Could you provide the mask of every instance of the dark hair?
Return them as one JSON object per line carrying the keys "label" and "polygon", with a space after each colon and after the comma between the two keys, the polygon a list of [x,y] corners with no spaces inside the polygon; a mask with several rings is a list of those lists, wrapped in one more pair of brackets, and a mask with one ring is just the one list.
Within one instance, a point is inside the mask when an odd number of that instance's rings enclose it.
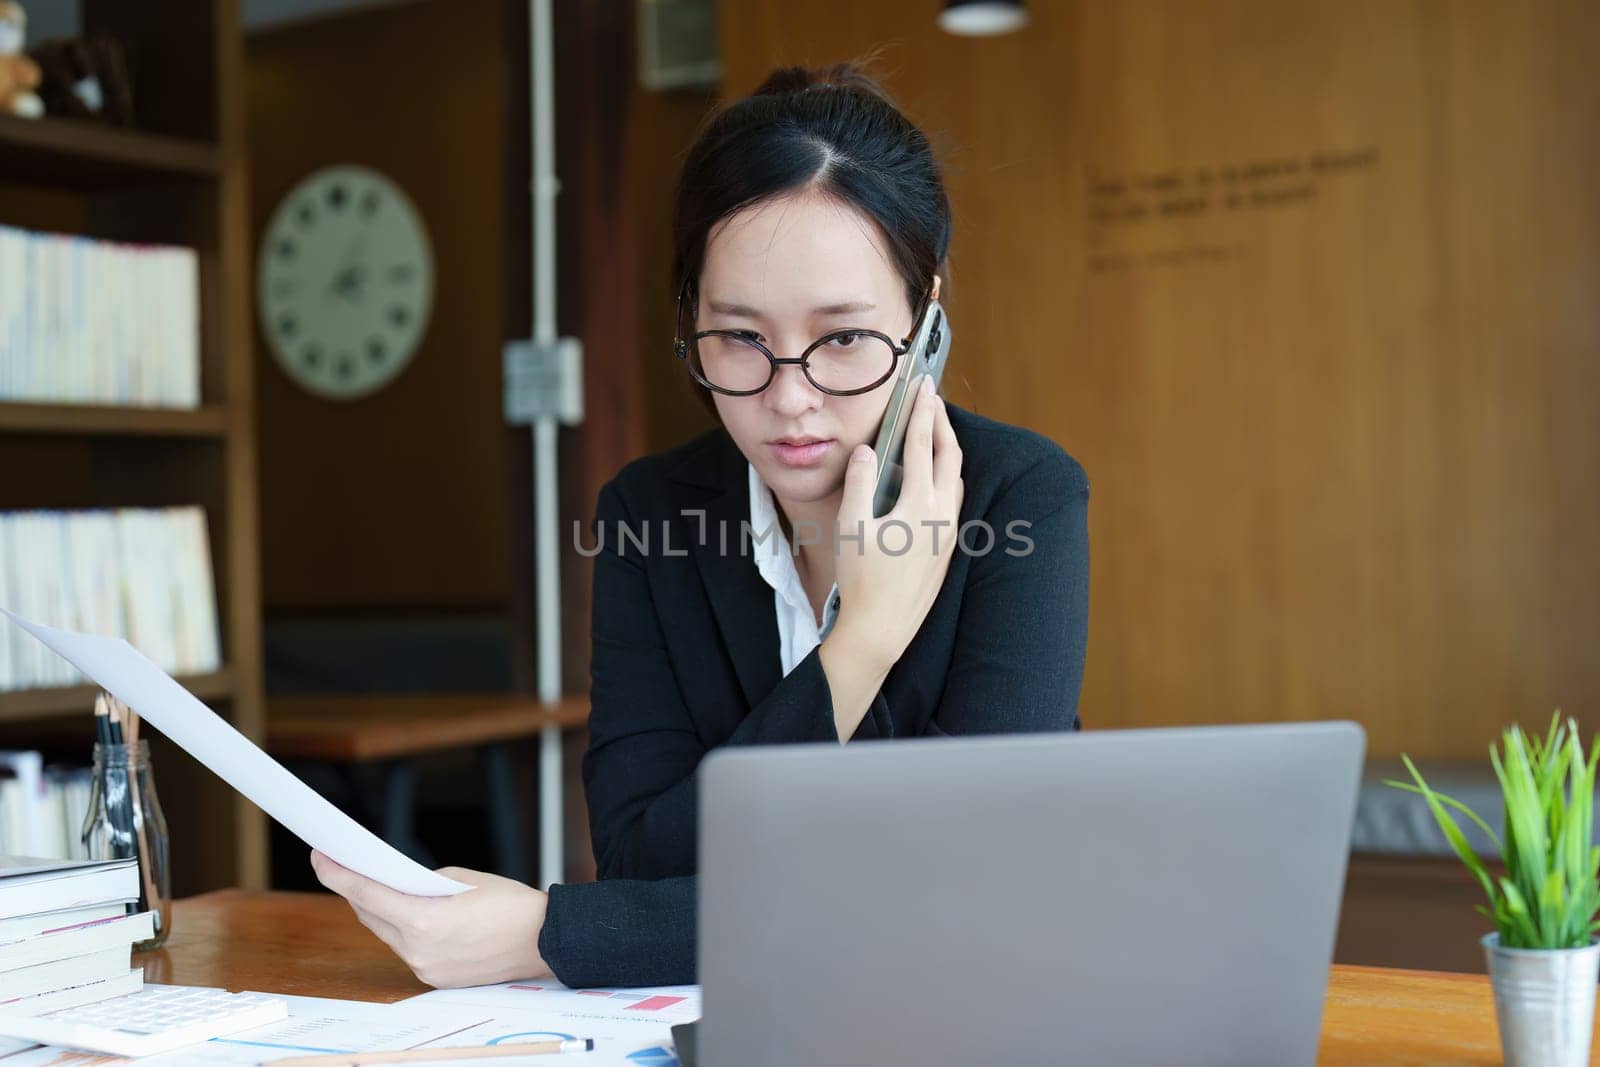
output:
{"label": "dark hair", "polygon": [[[714,112],[686,157],[678,179],[674,217],[673,298],[701,274],[709,232],[720,220],[768,198],[811,187],[859,210],[877,223],[895,267],[905,284],[909,307],[915,308],[946,259],[952,232],[951,212],[939,167],[925,135],[901,113],[883,87],[856,62],[817,69],[789,67],[774,71],[752,95]],[[703,405],[717,417],[709,391],[690,380]]]}

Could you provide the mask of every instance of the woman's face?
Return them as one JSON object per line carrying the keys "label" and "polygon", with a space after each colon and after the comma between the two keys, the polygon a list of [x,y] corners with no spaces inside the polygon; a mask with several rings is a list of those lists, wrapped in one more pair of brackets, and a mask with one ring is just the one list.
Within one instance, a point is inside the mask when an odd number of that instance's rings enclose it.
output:
{"label": "woman's face", "polygon": [[[708,236],[695,329],[749,330],[779,358],[798,358],[813,341],[832,331],[851,327],[878,330],[900,343],[911,330],[912,318],[901,276],[894,269],[875,222],[854,208],[809,191],[764,201],[717,223]],[[711,394],[724,425],[740,449],[781,502],[822,502],[841,490],[848,456],[859,443],[873,443],[894,384],[893,378],[867,393],[839,397],[817,390],[798,365],[783,365],[765,391],[749,397]],[[782,443],[796,439],[820,442],[805,448]]]}

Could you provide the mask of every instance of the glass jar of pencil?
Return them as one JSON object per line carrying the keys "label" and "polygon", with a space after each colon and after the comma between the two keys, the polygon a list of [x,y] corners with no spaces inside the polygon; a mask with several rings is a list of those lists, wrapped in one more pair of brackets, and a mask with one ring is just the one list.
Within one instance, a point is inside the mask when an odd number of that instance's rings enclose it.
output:
{"label": "glass jar of pencil", "polygon": [[161,946],[170,934],[172,914],[170,868],[170,844],[167,825],[157,794],[151,768],[149,741],[138,739],[139,718],[114,698],[104,695],[95,702],[98,739],[94,747],[89,804],[81,838],[91,860],[136,858],[139,875],[139,897],[136,910],[153,912],[155,936],[134,945],[134,951],[147,951]]}

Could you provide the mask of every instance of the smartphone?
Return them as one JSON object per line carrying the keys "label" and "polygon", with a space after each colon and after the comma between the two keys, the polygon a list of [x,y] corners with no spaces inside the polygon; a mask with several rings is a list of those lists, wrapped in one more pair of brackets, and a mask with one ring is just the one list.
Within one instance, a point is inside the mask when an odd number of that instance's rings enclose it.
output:
{"label": "smartphone", "polygon": [[923,317],[921,327],[897,372],[894,386],[874,448],[878,464],[872,516],[880,517],[892,509],[899,496],[903,473],[902,458],[905,435],[923,375],[931,376],[937,391],[949,353],[951,341],[949,326],[941,305],[933,300]]}

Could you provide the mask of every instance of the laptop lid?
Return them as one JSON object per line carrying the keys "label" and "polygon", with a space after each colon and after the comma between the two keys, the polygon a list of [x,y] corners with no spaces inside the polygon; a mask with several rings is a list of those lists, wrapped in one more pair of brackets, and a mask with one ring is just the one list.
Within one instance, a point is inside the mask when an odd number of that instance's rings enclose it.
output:
{"label": "laptop lid", "polygon": [[1021,1063],[1293,1065],[1314,1063],[1364,747],[1364,732],[1353,723],[1312,723],[718,750],[701,767],[699,966],[706,1007],[699,1037],[701,1067],[816,1064]]}

